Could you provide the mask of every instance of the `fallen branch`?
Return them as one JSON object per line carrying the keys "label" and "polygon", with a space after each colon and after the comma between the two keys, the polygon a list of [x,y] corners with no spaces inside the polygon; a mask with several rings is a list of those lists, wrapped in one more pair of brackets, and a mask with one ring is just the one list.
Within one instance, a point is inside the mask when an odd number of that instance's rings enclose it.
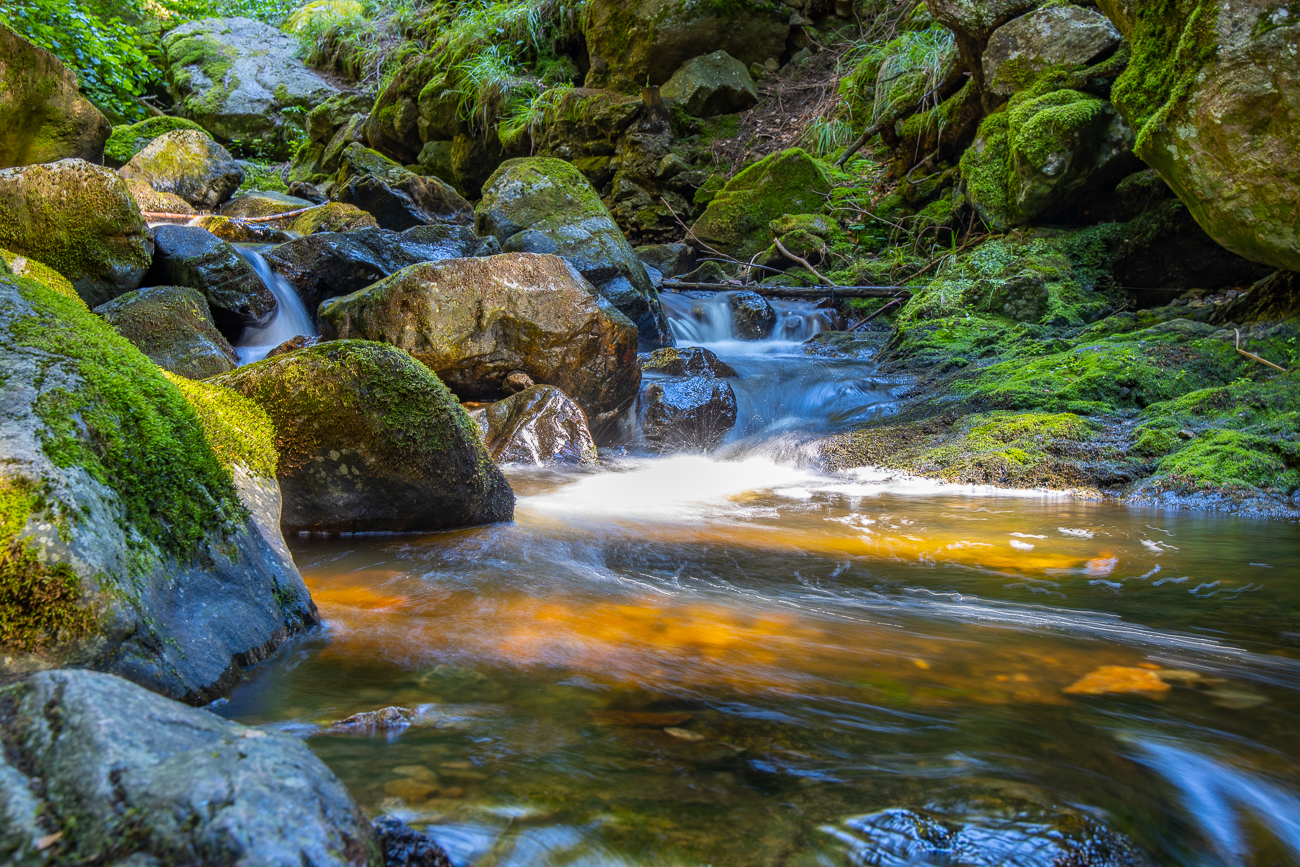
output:
{"label": "fallen branch", "polygon": [[187,214],[164,212],[141,211],[141,216],[147,219],[180,219],[191,220],[203,215],[199,214]]}
{"label": "fallen branch", "polygon": [[834,167],[843,167],[852,156],[865,145],[872,137],[880,132],[884,128],[885,124],[877,124],[869,127],[858,137],[834,163]]}
{"label": "fallen branch", "polygon": [[685,224],[665,198],[661,196],[660,199],[678,224],[684,229],[687,235],[695,240],[701,247],[717,256],[721,257],[725,260],[742,266],[746,264],[705,243]]}
{"label": "fallen branch", "polygon": [[[245,223],[256,223],[269,222],[297,216],[325,205],[313,205],[308,207],[262,217],[230,217],[231,221]],[[184,219],[189,220],[204,216],[213,216],[209,214],[186,214],[163,212],[142,211],[142,216],[149,219]]]}
{"label": "fallen branch", "polygon": [[774,236],[774,242],[779,252],[787,258],[804,266],[825,285],[835,289],[835,284],[815,269],[807,260],[792,253],[784,247],[779,238]]}
{"label": "fallen branch", "polygon": [[1236,336],[1236,344],[1235,348],[1238,353],[1252,360],[1277,370],[1284,373],[1288,370],[1259,356],[1240,348],[1240,329],[1234,329]]}
{"label": "fallen branch", "polygon": [[870,322],[892,307],[901,304],[905,300],[900,297],[895,297],[872,313],[861,320],[844,329],[848,332],[853,332]]}
{"label": "fallen branch", "polygon": [[661,287],[675,290],[684,289],[718,292],[733,291],[752,291],[767,297],[804,297],[869,298],[892,297],[903,291],[910,299],[910,292],[906,292],[905,287],[895,286],[834,286],[826,287],[755,285],[745,286],[737,284],[665,281]]}

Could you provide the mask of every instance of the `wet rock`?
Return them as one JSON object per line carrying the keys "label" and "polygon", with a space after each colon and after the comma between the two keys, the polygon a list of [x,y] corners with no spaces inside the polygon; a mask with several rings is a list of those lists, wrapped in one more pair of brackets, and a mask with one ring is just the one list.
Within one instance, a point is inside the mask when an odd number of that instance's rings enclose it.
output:
{"label": "wet rock", "polygon": [[271,268],[290,282],[309,311],[315,314],[322,301],[361,290],[402,269],[417,263],[478,256],[498,251],[495,239],[480,239],[469,226],[441,224],[414,228],[400,233],[373,227],[345,233],[324,233],[307,236],[285,244],[266,254],[266,261]]}
{"label": "wet rock", "polygon": [[745,65],[724,51],[715,52],[686,61],[661,88],[661,97],[678,102],[691,116],[708,117],[745,111],[758,103],[757,89]]}
{"label": "wet rock", "polygon": [[790,12],[786,7],[758,2],[704,5],[685,0],[595,0],[590,7],[584,33],[592,62],[585,86],[621,89],[662,85],[686,60],[714,51],[723,50],[746,66],[783,55],[790,32]]}
{"label": "wet rock", "polygon": [[290,195],[277,192],[253,191],[238,196],[229,200],[217,212],[222,216],[236,218],[262,218],[313,207],[313,202]]}
{"label": "wet rock", "polygon": [[729,306],[731,310],[736,337],[743,340],[762,340],[770,336],[776,323],[777,314],[764,297],[753,291],[742,291],[729,294]]}
{"label": "wet rock", "polygon": [[238,355],[214,325],[205,297],[195,289],[172,286],[159,286],[129,292],[97,308],[93,311],[163,369],[187,378],[198,380],[233,370],[238,364]]}
{"label": "wet rock", "polygon": [[334,774],[298,739],[228,722],[207,711],[189,708],[110,675],[87,671],[61,670],[38,673],[13,689],[0,708],[0,734],[6,759],[0,759],[0,778],[11,805],[26,814],[19,821],[0,825],[0,849],[19,859],[14,863],[148,863],[368,865],[375,862],[375,836],[363,813]]}
{"label": "wet rock", "polygon": [[674,344],[671,328],[645,268],[589,182],[575,167],[559,159],[538,157],[508,160],[490,177],[475,213],[475,225],[478,232],[496,237],[506,252],[552,254],[565,257],[601,294],[637,325],[641,342],[651,348]]}
{"label": "wet rock", "polygon": [[409,727],[416,716],[416,712],[403,707],[391,706],[378,710],[359,713],[334,723],[329,728],[336,731],[349,731],[370,734],[381,731],[403,730]]}
{"label": "wet rock", "polygon": [[249,243],[277,245],[293,240],[293,236],[267,223],[254,223],[235,218],[208,214],[191,221],[187,225],[195,226],[205,229],[221,240],[233,243]]}
{"label": "wet rock", "polygon": [[511,253],[486,258],[455,259],[411,266],[360,292],[324,303],[319,315],[322,334],[330,338],[379,340],[402,348],[424,362],[464,400],[494,400],[504,396],[501,384],[508,374],[523,370],[537,383],[557,386],[583,408],[593,426],[613,420],[633,404],[641,376],[635,362],[636,330],[623,314],[599,303],[594,289],[573,267],[558,257]]}
{"label": "wet rock", "polygon": [[770,222],[786,214],[816,214],[824,209],[831,185],[822,167],[801,149],[796,148],[766,157],[733,177],[711,201],[692,227],[693,234],[706,244],[745,261],[769,246],[771,237]]}
{"label": "wet rock", "polygon": [[233,341],[245,327],[263,327],[276,314],[277,304],[273,294],[249,262],[230,244],[198,226],[168,226],[156,226],[154,233],[156,248],[153,264],[144,280],[145,286],[184,286],[203,292],[218,328]]}
{"label": "wet rock", "polygon": [[115,167],[122,167],[158,137],[177,130],[191,130],[206,133],[199,125],[187,119],[173,116],[155,116],[136,123],[112,127],[112,133],[104,147],[104,156],[105,164]]}
{"label": "wet rock", "polygon": [[1009,97],[1035,76],[1055,66],[1090,65],[1116,49],[1122,40],[1121,34],[1104,15],[1094,10],[1067,4],[1049,5],[1012,20],[995,31],[990,37],[982,59],[985,88],[999,97]]}
{"label": "wet rock", "polygon": [[535,385],[534,381],[529,377],[527,373],[522,371],[514,371],[505,377],[502,384],[503,390],[511,394],[517,393],[526,389],[531,388]]}
{"label": "wet rock", "polygon": [[1100,667],[1062,690],[1068,695],[1099,695],[1132,693],[1160,695],[1169,691],[1170,685],[1152,669],[1109,665]]}
{"label": "wet rock", "polygon": [[[6,408],[0,423],[0,485],[9,503],[22,505],[0,529],[5,550],[30,552],[16,564],[27,571],[27,581],[5,597],[7,675],[14,677],[55,664],[104,669],[171,697],[207,702],[237,681],[242,667],[260,660],[293,633],[316,623],[315,609],[279,533],[273,431],[266,415],[236,394],[168,375],[96,315],[32,282],[0,275],[0,404]],[[51,393],[62,395],[57,406],[48,402]]]}
{"label": "wet rock", "polygon": [[847,358],[865,360],[873,358],[886,342],[888,334],[878,332],[859,333],[840,331],[825,331],[813,336],[802,344],[804,352],[811,356],[827,358]]}
{"label": "wet rock", "polygon": [[471,411],[470,415],[479,426],[489,452],[498,463],[516,463],[543,465],[554,463],[577,464],[597,464],[596,446],[582,409],[556,387],[535,385],[492,404]]}
{"label": "wet rock", "polygon": [[282,524],[286,531],[344,532],[429,530],[511,520],[515,498],[508,484],[485,451],[477,429],[451,393],[428,368],[401,350],[380,344],[347,340],[326,342],[264,360],[213,380],[250,398],[266,409],[275,425],[279,457],[278,478],[285,497]]}
{"label": "wet rock", "polygon": [[331,194],[333,200],[354,205],[372,214],[381,228],[398,231],[433,223],[470,224],[473,220],[473,209],[452,187],[437,178],[415,174],[374,151],[354,143],[347,146],[342,154],[337,183]]}
{"label": "wet rock", "polygon": [[658,271],[665,278],[674,278],[693,271],[696,266],[697,252],[690,245],[682,243],[669,243],[671,244],[648,245],[635,248],[635,252],[643,264]]}
{"label": "wet rock", "polygon": [[225,149],[204,132],[182,128],[155,139],[118,171],[123,177],[148,183],[155,190],[176,195],[200,209],[212,210],[228,199],[242,183],[245,176],[244,170]]}
{"label": "wet rock", "polygon": [[7,216],[0,221],[0,247],[46,264],[67,278],[87,304],[93,306],[139,287],[153,253],[153,240],[125,181],[114,172],[75,158],[48,164],[0,170],[0,213]]}
{"label": "wet rock", "polygon": [[683,348],[665,348],[641,357],[640,364],[642,371],[679,377],[690,376],[701,376],[725,378],[738,376],[735,370],[716,356],[713,352],[705,348],[692,346]]}
{"label": "wet rock", "polygon": [[179,113],[197,122],[223,141],[259,139],[272,153],[287,156],[300,131],[285,109],[295,108],[312,109],[326,101],[338,91],[298,59],[298,40],[274,27],[248,18],[210,18],[186,23],[167,32],[162,39],[167,79]]}
{"label": "wet rock", "polygon": [[97,108],[80,94],[76,76],[51,54],[33,45],[4,26],[0,26],[0,116],[6,120],[0,132],[0,168],[55,162],[67,158],[79,158],[95,163],[103,161],[105,143],[111,132],[110,124]]}
{"label": "wet rock", "polygon": [[737,407],[733,390],[727,382],[716,378],[696,376],[690,378],[652,381],[642,391],[642,425],[644,437],[648,445],[660,451],[705,450],[715,447],[734,426],[737,418]]}
{"label": "wet rock", "polygon": [[382,816],[374,820],[373,827],[382,852],[385,867],[453,867],[447,853],[427,836],[416,831],[394,816]]}
{"label": "wet rock", "polygon": [[284,342],[270,350],[264,358],[269,358],[317,345],[321,342],[320,336],[311,336],[299,335]]}

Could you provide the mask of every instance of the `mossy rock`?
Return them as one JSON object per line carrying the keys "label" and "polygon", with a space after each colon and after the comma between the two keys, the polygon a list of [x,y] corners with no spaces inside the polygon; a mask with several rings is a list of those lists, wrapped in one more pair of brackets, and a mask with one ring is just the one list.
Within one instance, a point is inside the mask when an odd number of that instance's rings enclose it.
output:
{"label": "mossy rock", "polygon": [[201,129],[181,129],[157,137],[133,157],[119,172],[123,177],[148,183],[155,190],[176,195],[198,208],[213,210],[228,199],[244,181],[245,171],[226,150]]}
{"label": "mossy rock", "polygon": [[824,210],[832,185],[824,166],[801,149],[795,148],[765,158],[737,174],[714,197],[692,227],[692,233],[702,241],[739,259],[747,260],[770,245],[771,234],[770,223],[785,214],[815,214]]}
{"label": "mossy rock", "polygon": [[639,363],[643,372],[679,377],[688,376],[709,376],[721,378],[733,378],[739,376],[733,367],[722,361],[711,351],[703,347],[693,346],[684,348],[664,348],[642,356]]}
{"label": "mossy rock", "polygon": [[9,273],[35,281],[48,289],[75,301],[84,307],[85,303],[76,292],[69,280],[54,270],[35,260],[24,256],[19,256],[0,248],[0,260],[6,264]]}
{"label": "mossy rock", "polygon": [[254,190],[238,195],[222,205],[218,212],[221,216],[240,218],[263,218],[291,212],[313,207],[313,202],[283,193],[271,191]]}
{"label": "mossy rock", "polygon": [[191,204],[173,193],[161,192],[157,191],[147,182],[130,178],[126,183],[141,213],[158,214],[173,214],[189,216],[197,216],[198,212]]}
{"label": "mossy rock", "polygon": [[119,167],[127,163],[155,139],[165,134],[178,130],[192,130],[207,133],[199,125],[185,118],[167,116],[163,117],[152,117],[134,124],[113,127],[104,149],[104,160],[109,166]]}
{"label": "mossy rock", "polygon": [[291,219],[285,228],[302,236],[320,233],[335,232],[349,232],[378,227],[376,219],[370,214],[353,205],[337,202],[330,202]]}
{"label": "mossy rock", "polygon": [[982,67],[986,92],[1006,99],[1039,74],[1053,67],[1066,66],[1083,67],[1112,52],[1121,44],[1122,36],[1106,17],[1097,11],[1070,4],[1048,4],[1043,7],[1011,21],[993,33],[983,54]]}
{"label": "mossy rock", "polygon": [[92,307],[138,287],[151,261],[153,247],[149,231],[125,181],[113,171],[76,159],[0,171],[0,247],[41,262],[66,277],[86,303]]}
{"label": "mossy rock", "polygon": [[377,152],[353,142],[345,148],[342,155],[336,185],[330,197],[338,202],[353,205],[373,215],[381,228],[402,231],[416,226],[440,223],[469,224],[473,219],[473,210],[467,201],[448,184],[434,177],[417,175]]}
{"label": "mossy rock", "polygon": [[[315,623],[315,609],[275,526],[264,519],[274,510],[275,484],[263,475],[269,466],[247,454],[257,426],[240,425],[238,433],[224,432],[234,420],[195,408],[155,364],[83,306],[23,278],[0,275],[0,361],[7,375],[0,384],[5,408],[0,484],[4,489],[4,556],[0,573],[0,640],[8,656],[0,676],[11,678],[54,663],[94,667],[120,674],[162,694],[197,702],[209,701],[238,679],[242,661],[261,658],[293,632]],[[210,444],[244,442],[222,456]]]}
{"label": "mossy rock", "polygon": [[239,219],[210,214],[206,214],[191,221],[188,225],[201,227],[220,239],[232,243],[281,244],[291,240],[295,237],[267,223],[254,223]]}
{"label": "mossy rock", "polygon": [[478,430],[453,395],[427,367],[400,349],[380,343],[346,340],[328,342],[268,359],[214,379],[212,383],[233,389],[263,407],[274,422],[279,460],[278,474],[285,501],[282,523],[285,530],[330,532],[430,530],[510,520],[513,514],[514,494],[481,443]]}
{"label": "mossy rock", "polygon": [[192,380],[203,379],[233,370],[238,365],[238,355],[215,326],[205,297],[195,289],[173,286],[157,286],[126,293],[97,308],[93,311],[164,370]]}

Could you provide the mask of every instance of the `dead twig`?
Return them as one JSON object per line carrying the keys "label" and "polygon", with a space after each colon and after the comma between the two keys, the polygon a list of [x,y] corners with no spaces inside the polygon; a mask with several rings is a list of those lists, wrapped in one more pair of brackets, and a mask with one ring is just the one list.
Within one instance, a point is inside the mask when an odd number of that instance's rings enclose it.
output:
{"label": "dead twig", "polygon": [[774,236],[774,242],[779,252],[787,258],[804,266],[825,285],[831,287],[832,289],[836,288],[836,284],[817,271],[807,260],[792,253],[784,247],[779,238]]}
{"label": "dead twig", "polygon": [[1242,349],[1240,346],[1240,329],[1234,329],[1236,336],[1236,343],[1235,348],[1238,353],[1254,361],[1272,368],[1284,373],[1288,371],[1282,367],[1259,356]]}
{"label": "dead twig", "polygon": [[682,228],[690,238],[694,239],[696,243],[706,250],[725,260],[744,267],[745,263],[730,256],[705,243],[685,224],[665,198],[661,196],[660,199],[667,208],[674,219]]}
{"label": "dead twig", "polygon": [[900,297],[895,297],[883,305],[874,312],[845,329],[847,332],[853,332],[870,322],[892,307],[903,303],[904,299]]}

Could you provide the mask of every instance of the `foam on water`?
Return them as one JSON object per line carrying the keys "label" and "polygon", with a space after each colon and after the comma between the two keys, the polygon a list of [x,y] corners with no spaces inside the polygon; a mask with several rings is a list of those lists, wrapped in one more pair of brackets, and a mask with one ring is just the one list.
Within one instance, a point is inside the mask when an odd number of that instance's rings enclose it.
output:
{"label": "foam on water", "polygon": [[297,293],[285,278],[273,271],[259,250],[250,246],[236,245],[237,249],[251,265],[272,292],[277,302],[277,310],[271,321],[262,328],[246,329],[236,348],[241,366],[263,359],[269,351],[284,342],[298,336],[315,336],[319,334],[312,318]]}

